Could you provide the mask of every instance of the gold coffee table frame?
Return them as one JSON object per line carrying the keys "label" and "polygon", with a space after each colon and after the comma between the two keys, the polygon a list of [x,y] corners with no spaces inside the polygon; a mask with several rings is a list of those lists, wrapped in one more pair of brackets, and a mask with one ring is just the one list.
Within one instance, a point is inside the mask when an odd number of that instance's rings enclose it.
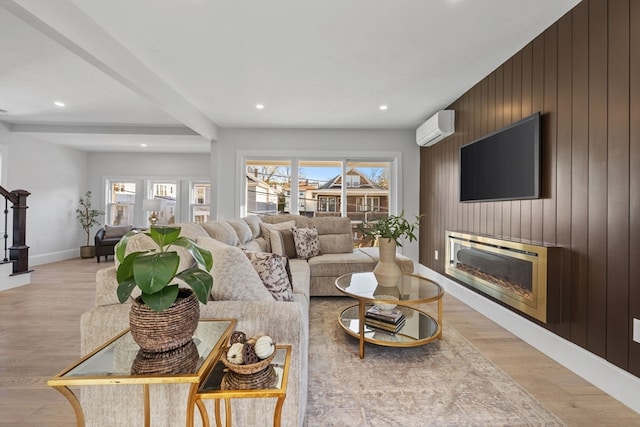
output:
{"label": "gold coffee table frame", "polygon": [[[271,365],[280,367],[282,370],[278,376],[275,386],[268,388],[264,388],[229,390],[221,390],[222,377],[219,376],[220,370],[227,371],[220,360],[221,351],[215,362],[211,364],[198,391],[195,395],[194,401],[198,408],[202,416],[203,427],[210,427],[206,408],[203,402],[204,399],[215,399],[215,418],[217,427],[221,427],[221,420],[220,401],[224,399],[225,405],[225,423],[226,427],[231,427],[232,422],[231,407],[231,399],[236,398],[277,398],[274,411],[273,424],[274,427],[280,427],[281,423],[281,415],[282,409],[286,396],[291,354],[292,349],[291,345],[277,345],[275,351],[278,352]],[[209,376],[211,376],[211,385],[215,388],[211,389],[204,389],[210,380]],[[217,368],[219,372],[213,372]]]}
{"label": "gold coffee table frame", "polygon": [[[205,360],[197,367],[195,372],[180,374],[171,374],[155,375],[151,374],[139,375],[133,375],[121,372],[117,373],[83,371],[83,366],[90,365],[92,361],[114,350],[115,346],[120,344],[127,345],[128,352],[137,352],[137,347],[131,338],[129,329],[125,330],[89,354],[81,358],[49,380],[47,384],[57,390],[69,401],[73,408],[76,416],[76,423],[78,427],[83,427],[85,423],[84,415],[79,400],[69,388],[71,386],[139,384],[143,386],[144,412],[144,425],[147,427],[151,425],[150,416],[150,405],[149,384],[164,384],[191,383],[187,406],[187,425],[193,425],[193,411],[188,410],[194,406],[195,395],[200,382],[204,377],[213,360],[220,354],[221,349],[225,347],[228,340],[237,323],[236,319],[200,319],[195,335],[198,336],[198,332],[205,333],[208,328],[222,329],[218,336],[213,336],[211,342],[205,344],[207,354],[199,354]],[[215,326],[214,323],[222,323]]]}
{"label": "gold coffee table frame", "polygon": [[[444,292],[441,286],[432,280],[413,274],[403,274],[397,285],[392,287],[380,286],[372,272],[350,273],[339,277],[335,283],[337,289],[358,301],[357,305],[349,306],[339,314],[338,319],[340,326],[350,335],[359,339],[359,357],[364,359],[364,342],[379,345],[397,347],[409,347],[423,345],[438,339],[442,339],[442,299]],[[365,326],[365,312],[368,307],[380,303],[395,304],[403,310],[412,320],[410,325],[409,320],[398,332],[394,333],[369,328]],[[437,301],[437,319],[415,306],[421,304],[425,304]],[[387,296],[395,296],[397,299],[385,298]],[[375,337],[379,333],[384,339]]]}

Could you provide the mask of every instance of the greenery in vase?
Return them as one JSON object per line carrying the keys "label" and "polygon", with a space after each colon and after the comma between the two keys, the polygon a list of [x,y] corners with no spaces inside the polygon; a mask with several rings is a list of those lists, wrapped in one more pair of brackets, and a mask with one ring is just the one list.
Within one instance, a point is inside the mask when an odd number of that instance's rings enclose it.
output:
{"label": "greenery in vase", "polygon": [[[152,226],[146,234],[158,245],[156,249],[133,252],[125,256],[128,242],[131,237],[142,231],[133,230],[124,235],[116,247],[116,256],[120,264],[117,269],[117,279],[118,283],[117,294],[119,300],[122,304],[129,298],[133,290],[138,287],[142,294],[142,301],[155,311],[160,312],[171,306],[177,298],[179,289],[177,284],[172,282],[176,279],[181,280],[192,288],[201,303],[206,304],[213,285],[213,278],[208,272],[212,267],[213,261],[211,252],[198,246],[194,241],[186,237],[180,237],[181,227]],[[180,256],[175,250],[170,250],[173,245],[185,248],[193,257],[197,265],[179,272]]]}
{"label": "greenery in vase", "polygon": [[417,239],[414,233],[416,228],[419,224],[420,216],[416,216],[415,222],[411,222],[404,217],[404,210],[398,215],[390,215],[375,221],[367,222],[363,222],[358,225],[359,230],[366,236],[374,238],[382,238],[393,239],[398,246],[402,246],[401,239],[408,238],[410,242]]}
{"label": "greenery in vase", "polygon": [[78,219],[85,232],[87,237],[86,246],[89,246],[90,240],[90,232],[92,227],[99,224],[98,218],[105,213],[92,208],[91,197],[91,191],[87,191],[84,196],[79,199],[79,203],[80,207],[75,210],[77,219]]}

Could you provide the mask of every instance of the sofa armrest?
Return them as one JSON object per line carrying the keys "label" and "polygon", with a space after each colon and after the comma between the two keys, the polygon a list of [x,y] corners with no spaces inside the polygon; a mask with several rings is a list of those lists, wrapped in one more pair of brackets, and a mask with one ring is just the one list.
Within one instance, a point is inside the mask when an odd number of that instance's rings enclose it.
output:
{"label": "sofa armrest", "polygon": [[94,240],[95,246],[99,246],[104,239],[105,231],[105,229],[104,228],[100,228],[97,232],[94,238]]}

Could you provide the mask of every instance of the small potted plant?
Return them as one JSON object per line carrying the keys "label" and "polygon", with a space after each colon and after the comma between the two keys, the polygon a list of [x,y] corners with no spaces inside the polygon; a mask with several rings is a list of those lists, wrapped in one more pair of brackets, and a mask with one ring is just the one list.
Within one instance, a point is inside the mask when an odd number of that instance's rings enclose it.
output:
{"label": "small potted plant", "polygon": [[[209,273],[213,263],[211,252],[200,247],[191,239],[180,236],[181,228],[168,226],[153,226],[145,233],[153,242],[154,248],[135,251],[127,254],[127,247],[132,237],[142,232],[136,229],[125,234],[116,247],[116,257],[119,263],[116,274],[118,283],[117,294],[119,301],[123,303],[128,300],[136,286],[142,294],[133,300],[130,315],[130,325],[133,338],[144,351],[153,352],[167,351],[187,344],[191,339],[199,318],[199,301],[206,305],[213,285],[213,278]],[[180,264],[180,254],[171,247],[183,247],[193,258],[197,264],[178,272]],[[180,288],[174,280],[181,280],[192,289]]]}
{"label": "small potted plant", "polygon": [[86,246],[81,246],[80,251],[81,258],[93,258],[95,253],[95,247],[90,244],[90,232],[92,227],[99,224],[98,218],[105,213],[92,208],[91,195],[92,195],[91,191],[87,191],[84,196],[79,199],[79,207],[75,210],[77,218],[86,234]]}
{"label": "small potted plant", "polygon": [[416,216],[415,222],[411,222],[404,217],[404,210],[398,215],[391,215],[376,221],[359,223],[358,227],[361,233],[366,236],[377,239],[379,250],[379,262],[373,270],[380,286],[395,286],[398,282],[402,274],[402,272],[395,260],[397,246],[402,246],[401,240],[407,238],[410,242],[417,239],[414,231],[419,224],[420,216]]}

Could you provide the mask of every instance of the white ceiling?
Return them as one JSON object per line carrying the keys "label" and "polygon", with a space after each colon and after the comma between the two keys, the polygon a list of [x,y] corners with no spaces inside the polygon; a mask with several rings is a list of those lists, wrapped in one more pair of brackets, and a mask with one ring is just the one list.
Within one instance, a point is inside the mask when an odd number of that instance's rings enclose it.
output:
{"label": "white ceiling", "polygon": [[[0,0],[0,110],[0,118],[15,132],[23,132],[48,141],[92,151],[139,150],[144,142],[156,151],[204,152],[220,127],[345,128],[393,128],[414,129],[436,111],[442,109],[501,64],[579,2],[579,0],[279,0],[264,1],[178,0]],[[65,108],[55,107],[53,101],[64,101]],[[255,108],[257,102],[266,105],[262,111]],[[379,109],[381,104],[388,105],[386,112]]]}

